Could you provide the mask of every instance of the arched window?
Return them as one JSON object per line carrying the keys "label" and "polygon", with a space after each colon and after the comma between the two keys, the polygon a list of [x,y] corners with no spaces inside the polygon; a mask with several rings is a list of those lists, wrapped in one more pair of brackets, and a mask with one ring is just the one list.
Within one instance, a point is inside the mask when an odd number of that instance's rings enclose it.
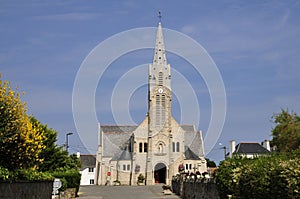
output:
{"label": "arched window", "polygon": [[146,143],[144,143],[144,152],[148,152],[148,144]]}
{"label": "arched window", "polygon": [[142,153],[143,151],[143,143],[141,141],[139,144],[139,152]]}
{"label": "arched window", "polygon": [[178,141],[176,144],[176,152],[180,152],[180,143]]}
{"label": "arched window", "polygon": [[175,142],[172,142],[172,151],[175,152]]}

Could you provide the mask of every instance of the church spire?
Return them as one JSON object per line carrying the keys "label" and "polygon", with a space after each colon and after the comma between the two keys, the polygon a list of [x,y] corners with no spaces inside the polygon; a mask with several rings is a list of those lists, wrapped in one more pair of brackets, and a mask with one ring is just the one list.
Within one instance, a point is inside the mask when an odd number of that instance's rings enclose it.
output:
{"label": "church spire", "polygon": [[156,37],[155,49],[154,53],[153,64],[154,67],[161,66],[166,66],[167,64],[165,49],[164,41],[163,37],[162,26],[161,22],[159,22]]}
{"label": "church spire", "polygon": [[150,90],[154,88],[156,86],[164,86],[170,89],[171,89],[170,80],[171,75],[170,74],[170,66],[167,62],[166,55],[166,51],[164,42],[162,25],[161,20],[161,13],[159,10],[159,15],[158,15],[160,22],[159,20],[157,31],[155,45],[154,54],[152,64],[149,65],[149,78]]}

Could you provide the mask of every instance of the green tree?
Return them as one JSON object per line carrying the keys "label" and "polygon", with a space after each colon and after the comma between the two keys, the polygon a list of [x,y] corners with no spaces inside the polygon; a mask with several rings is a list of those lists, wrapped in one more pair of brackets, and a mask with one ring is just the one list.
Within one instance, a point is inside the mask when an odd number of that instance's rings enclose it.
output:
{"label": "green tree", "polygon": [[2,81],[0,73],[0,167],[3,167],[12,170],[27,168],[35,169],[37,164],[41,163],[44,159],[40,155],[42,151],[45,147],[42,141],[44,137],[42,131],[38,128],[34,128],[27,114],[26,115],[27,109],[25,103],[21,101],[20,97],[20,93],[12,89],[8,81]]}
{"label": "green tree", "polygon": [[300,145],[300,117],[294,112],[289,113],[289,111],[287,110],[283,110],[278,114],[274,114],[272,118],[274,123],[277,125],[272,129],[272,133],[273,139],[271,142],[272,146],[274,146],[278,152],[290,152],[299,149]]}
{"label": "green tree", "polygon": [[79,169],[80,167],[80,160],[74,155],[69,156],[67,151],[63,150],[62,147],[57,146],[56,143],[57,139],[57,135],[58,133],[53,129],[48,127],[47,125],[43,124],[34,117],[30,117],[30,120],[34,127],[40,129],[43,133],[44,134],[43,145],[46,146],[42,151],[40,155],[45,158],[43,162],[39,163],[38,167],[40,171],[54,171],[61,168],[68,169]]}
{"label": "green tree", "polygon": [[207,167],[216,167],[216,163],[213,161],[207,158],[206,157]]}
{"label": "green tree", "polygon": [[259,157],[251,159],[243,158],[232,158],[222,161],[214,175],[221,198],[228,198],[227,195],[232,195],[236,198],[258,199],[273,198],[285,198],[289,199],[300,198],[300,158],[294,154],[291,155],[286,153],[277,153],[269,156]]}

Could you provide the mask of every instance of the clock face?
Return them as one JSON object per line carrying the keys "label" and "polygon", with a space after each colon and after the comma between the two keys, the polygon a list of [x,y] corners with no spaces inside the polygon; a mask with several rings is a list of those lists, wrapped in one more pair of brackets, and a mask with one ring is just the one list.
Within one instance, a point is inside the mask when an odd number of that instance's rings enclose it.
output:
{"label": "clock face", "polygon": [[163,89],[161,88],[159,88],[158,91],[159,93],[163,93]]}

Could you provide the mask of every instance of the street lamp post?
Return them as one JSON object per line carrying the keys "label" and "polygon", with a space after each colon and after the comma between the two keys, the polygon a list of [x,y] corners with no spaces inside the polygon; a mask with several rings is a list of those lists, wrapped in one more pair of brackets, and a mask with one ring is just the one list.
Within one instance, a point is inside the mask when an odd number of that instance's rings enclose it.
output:
{"label": "street lamp post", "polygon": [[226,159],[226,146],[222,147],[222,148],[224,151],[224,159]]}
{"label": "street lamp post", "polygon": [[74,133],[70,132],[66,134],[66,145],[65,143],[66,147],[66,151],[68,152],[69,145],[68,144],[68,136],[73,134]]}

